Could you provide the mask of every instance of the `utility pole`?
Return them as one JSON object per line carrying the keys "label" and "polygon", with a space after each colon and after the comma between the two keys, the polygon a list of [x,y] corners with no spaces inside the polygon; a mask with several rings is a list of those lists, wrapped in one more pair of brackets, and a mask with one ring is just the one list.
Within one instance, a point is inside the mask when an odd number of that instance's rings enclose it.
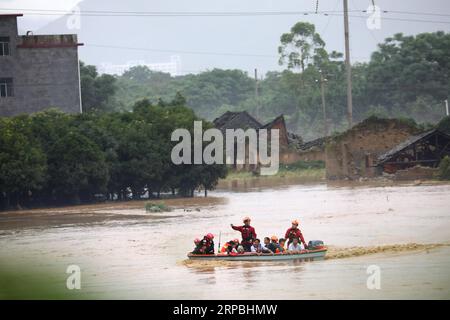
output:
{"label": "utility pole", "polygon": [[329,131],[328,126],[328,122],[326,109],[325,98],[325,84],[328,80],[324,78],[322,71],[320,71],[320,81],[321,88],[322,108],[323,113],[324,131],[324,137],[328,136]]}
{"label": "utility pole", "polygon": [[347,111],[348,125],[350,129],[353,121],[352,116],[352,111],[353,107],[352,98],[352,80],[351,69],[350,56],[349,37],[349,33],[348,10],[348,0],[343,0],[344,12],[344,21],[345,43],[345,60],[346,68],[347,90]]}
{"label": "utility pole", "polygon": [[448,101],[446,98],[445,102],[446,110],[446,116],[449,116],[449,108]]}
{"label": "utility pole", "polygon": [[255,69],[255,75],[254,73],[255,79],[255,93],[256,111],[256,117],[259,121],[259,96],[258,79],[258,73],[256,67]]}

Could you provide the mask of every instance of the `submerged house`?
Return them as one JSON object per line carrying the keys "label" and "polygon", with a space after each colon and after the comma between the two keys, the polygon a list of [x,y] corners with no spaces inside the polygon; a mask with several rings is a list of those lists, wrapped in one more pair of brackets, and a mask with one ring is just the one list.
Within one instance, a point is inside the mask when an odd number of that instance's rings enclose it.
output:
{"label": "submerged house", "polygon": [[[434,129],[429,131],[416,135],[410,137],[385,153],[379,156],[376,164],[380,171],[387,173],[392,174],[418,166],[423,167],[436,168],[445,156],[450,156],[450,135],[447,134],[437,129]],[[429,169],[424,171],[432,173]]]}
{"label": "submerged house", "polygon": [[[241,129],[245,130],[250,129],[260,130],[261,129],[267,129],[269,133],[271,129],[279,129],[280,160],[280,163],[290,163],[292,158],[292,153],[296,153],[297,145],[301,144],[301,139],[298,135],[288,132],[283,114],[266,124],[262,124],[247,112],[246,111],[238,112],[232,112],[228,111],[221,116],[215,119],[213,122],[216,128],[220,130],[224,133],[228,129]],[[257,169],[255,165],[248,164],[248,144],[246,147],[246,162],[243,166],[235,165],[235,168],[252,170]]]}
{"label": "submerged house", "polygon": [[376,165],[378,160],[381,155],[385,154],[410,137],[419,133],[420,129],[415,125],[406,121],[394,119],[387,119],[372,117],[361,122],[344,132],[327,140],[325,149],[326,165],[326,175],[328,180],[340,180],[345,179],[354,180],[364,177],[374,177],[380,173]]}

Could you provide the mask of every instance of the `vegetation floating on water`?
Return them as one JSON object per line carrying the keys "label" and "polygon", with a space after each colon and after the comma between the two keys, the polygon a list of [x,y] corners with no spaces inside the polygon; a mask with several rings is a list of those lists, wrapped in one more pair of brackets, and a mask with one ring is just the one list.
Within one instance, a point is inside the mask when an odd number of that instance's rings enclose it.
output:
{"label": "vegetation floating on water", "polygon": [[155,213],[156,212],[171,212],[172,210],[170,207],[163,203],[157,203],[148,202],[145,206],[146,211],[149,212]]}

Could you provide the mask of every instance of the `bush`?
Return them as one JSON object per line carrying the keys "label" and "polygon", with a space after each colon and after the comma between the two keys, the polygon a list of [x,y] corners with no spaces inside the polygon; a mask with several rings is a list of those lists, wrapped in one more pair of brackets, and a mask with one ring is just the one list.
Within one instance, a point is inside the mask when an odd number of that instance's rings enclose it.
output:
{"label": "bush", "polygon": [[146,202],[145,208],[147,212],[170,212],[171,210],[172,209],[163,203],[156,203],[148,202],[147,204]]}
{"label": "bush", "polygon": [[450,180],[450,158],[449,156],[445,156],[441,161],[439,165],[439,172],[438,174],[440,179],[443,180]]}
{"label": "bush", "polygon": [[442,131],[448,134],[450,134],[450,116],[446,116],[448,117],[444,117],[438,124],[437,128]]}
{"label": "bush", "polygon": [[280,170],[291,171],[301,170],[314,169],[321,169],[325,168],[325,164],[324,161],[318,161],[320,160],[314,161],[305,161],[301,160],[290,164],[280,165]]}

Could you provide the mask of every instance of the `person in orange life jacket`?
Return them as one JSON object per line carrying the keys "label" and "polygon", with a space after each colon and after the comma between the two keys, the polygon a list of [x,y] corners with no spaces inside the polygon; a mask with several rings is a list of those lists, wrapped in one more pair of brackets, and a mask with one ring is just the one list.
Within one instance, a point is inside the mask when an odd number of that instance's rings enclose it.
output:
{"label": "person in orange life jacket", "polygon": [[278,239],[277,236],[272,236],[271,238],[271,242],[265,247],[270,250],[274,253],[279,253],[280,251],[280,247],[278,243]]}
{"label": "person in orange life jacket", "polygon": [[239,240],[237,239],[233,239],[235,240],[231,240],[225,243],[223,247],[222,247],[220,251],[221,253],[225,253],[228,252],[228,248],[231,244],[232,243],[237,246],[238,244],[239,246]]}
{"label": "person in orange life jacket", "polygon": [[238,242],[233,241],[229,241],[229,245],[227,247],[225,252],[228,254],[236,254],[238,253],[237,249],[238,245]]}
{"label": "person in orange life jacket", "polygon": [[285,238],[288,239],[288,246],[291,244],[294,238],[298,238],[303,244],[305,249],[307,248],[307,245],[302,234],[302,233],[298,227],[299,223],[298,220],[294,220],[293,222],[292,220],[292,227],[290,228],[286,231]]}
{"label": "person in orange life jacket", "polygon": [[233,229],[241,232],[242,238],[241,244],[246,252],[250,252],[253,241],[257,236],[255,230],[250,224],[251,219],[249,217],[245,217],[243,220],[244,224],[243,226],[234,226],[232,223],[231,226]]}
{"label": "person in orange life jacket", "polygon": [[214,236],[210,233],[208,233],[198,244],[192,253],[195,254],[214,254],[214,240],[213,242]]}
{"label": "person in orange life jacket", "polygon": [[254,253],[258,254],[267,253],[272,253],[272,251],[271,251],[264,246],[261,245],[260,240],[261,239],[255,239],[251,247],[251,252]]}

